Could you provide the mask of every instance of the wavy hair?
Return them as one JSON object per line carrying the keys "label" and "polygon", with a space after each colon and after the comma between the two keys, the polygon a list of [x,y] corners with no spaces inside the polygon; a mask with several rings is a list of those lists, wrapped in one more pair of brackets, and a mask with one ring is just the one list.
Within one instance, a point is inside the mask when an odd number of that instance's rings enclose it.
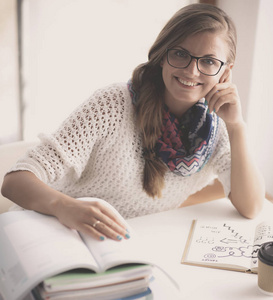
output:
{"label": "wavy hair", "polygon": [[162,190],[164,186],[164,178],[167,167],[160,158],[155,155],[154,148],[161,133],[163,109],[164,105],[164,91],[165,87],[162,77],[162,72],[161,63],[166,53],[166,49],[171,48],[179,44],[188,37],[201,32],[215,32],[224,33],[229,50],[228,59],[228,63],[233,63],[236,55],[236,45],[237,39],[235,26],[233,22],[225,12],[214,6],[206,4],[193,4],[182,8],[170,19],[159,34],[156,40],[150,49],[147,62],[140,65],[134,70],[132,77],[132,85],[138,96],[136,108],[137,123],[142,134],[142,139],[143,153],[145,161],[143,180],[143,188],[150,197],[161,197]]}

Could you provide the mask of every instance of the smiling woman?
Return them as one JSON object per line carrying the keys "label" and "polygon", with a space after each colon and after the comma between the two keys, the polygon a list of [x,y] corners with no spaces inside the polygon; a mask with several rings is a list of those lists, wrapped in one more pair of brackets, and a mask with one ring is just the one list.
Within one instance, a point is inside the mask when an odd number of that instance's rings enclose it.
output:
{"label": "smiling woman", "polygon": [[[202,4],[192,4],[182,8],[166,23],[149,51],[148,60],[136,67],[129,82],[111,84],[98,90],[69,116],[54,133],[40,136],[41,142],[20,159],[5,177],[2,189],[3,195],[25,208],[56,216],[65,225],[91,235],[102,241],[106,236],[119,241],[121,237],[126,238],[126,230],[106,207],[99,201],[87,202],[76,199],[84,196],[103,199],[110,203],[126,218],[149,214],[179,207],[189,196],[200,190],[217,177],[220,181],[225,193],[239,213],[248,218],[254,217],[260,211],[264,197],[264,188],[263,181],[250,155],[246,134],[246,127],[242,117],[239,95],[236,86],[232,81],[231,70],[234,62],[236,50],[236,30],[233,22],[223,10],[213,6]],[[168,49],[180,49],[190,57],[189,63],[185,65],[170,64],[167,58]],[[217,70],[204,69],[203,63],[223,62]],[[107,65],[103,66],[104,73]]]}
{"label": "smiling woman", "polygon": [[[181,117],[196,101],[196,99],[201,99],[222,79],[233,66],[232,61],[228,62],[231,58],[229,56],[228,45],[224,34],[205,32],[191,35],[173,48],[181,49],[179,53],[177,50],[168,51],[162,62],[162,75],[165,86],[165,101],[171,112]],[[193,56],[189,53],[193,53],[199,56]],[[181,53],[183,56],[181,60]]]}

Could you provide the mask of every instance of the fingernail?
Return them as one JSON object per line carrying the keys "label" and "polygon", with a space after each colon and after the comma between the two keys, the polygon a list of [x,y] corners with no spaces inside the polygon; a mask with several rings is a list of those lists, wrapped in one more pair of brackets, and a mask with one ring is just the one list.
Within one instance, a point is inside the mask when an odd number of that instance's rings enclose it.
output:
{"label": "fingernail", "polygon": [[208,113],[210,113],[209,107],[207,110]]}
{"label": "fingernail", "polygon": [[122,240],[122,238],[119,234],[117,237],[118,240]]}
{"label": "fingernail", "polygon": [[206,99],[204,103],[207,107],[208,103],[207,100]]}
{"label": "fingernail", "polygon": [[125,234],[125,236],[128,240],[130,237],[130,236],[127,232],[127,234]]}
{"label": "fingernail", "polygon": [[105,239],[104,236],[100,236],[100,240],[103,241]]}

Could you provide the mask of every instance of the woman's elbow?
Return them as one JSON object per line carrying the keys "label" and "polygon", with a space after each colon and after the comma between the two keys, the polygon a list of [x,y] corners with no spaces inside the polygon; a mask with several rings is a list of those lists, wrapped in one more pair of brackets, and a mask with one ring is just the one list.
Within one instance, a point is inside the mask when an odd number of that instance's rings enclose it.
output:
{"label": "woman's elbow", "polygon": [[13,201],[14,196],[15,197],[20,196],[21,192],[29,187],[29,183],[24,180],[30,172],[26,171],[15,171],[9,173],[4,176],[4,179],[1,188],[1,194],[5,197]]}
{"label": "woman's elbow", "polygon": [[2,183],[1,189],[1,193],[3,197],[10,198],[10,193],[12,189],[12,173],[10,173],[6,175],[5,176]]}
{"label": "woman's elbow", "polygon": [[257,203],[254,203],[251,208],[246,211],[247,212],[242,213],[242,214],[245,218],[252,219],[253,219],[258,216],[258,215],[262,209],[263,205],[263,201],[259,202],[257,200]]}
{"label": "woman's elbow", "polygon": [[240,201],[235,201],[231,196],[229,197],[232,203],[239,213],[244,217],[250,219],[254,219],[260,212],[262,210],[265,198],[265,196],[264,195],[258,196],[252,199],[248,199],[248,201],[244,203],[243,203]]}

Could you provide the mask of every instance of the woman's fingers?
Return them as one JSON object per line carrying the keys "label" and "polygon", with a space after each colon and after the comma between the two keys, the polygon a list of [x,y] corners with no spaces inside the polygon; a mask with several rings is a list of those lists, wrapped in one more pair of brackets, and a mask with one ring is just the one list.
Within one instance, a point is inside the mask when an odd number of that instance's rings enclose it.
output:
{"label": "woman's fingers", "polygon": [[[225,103],[222,103],[229,100],[229,98],[225,96],[230,94],[230,90],[229,89],[225,89],[227,90],[218,91],[215,93],[208,103],[208,105],[210,112],[215,111],[216,113],[219,109],[219,107]],[[221,105],[220,104],[221,102]]]}
{"label": "woman's fingers", "polygon": [[[99,234],[104,237],[110,238],[119,241],[123,239],[121,238],[126,238],[126,239],[130,238],[130,236],[128,232],[125,228],[119,226],[119,225],[112,221],[106,216],[100,215],[100,216],[95,219],[96,218],[91,218],[89,222],[84,225],[86,225],[92,227],[92,232],[95,230]],[[104,239],[100,237],[101,241],[102,240]]]}
{"label": "woman's fingers", "polygon": [[103,236],[105,236],[114,240],[120,241],[123,238],[129,238],[129,235],[126,236],[126,232],[124,229],[123,232],[120,232],[113,229],[101,221],[98,220],[94,223],[93,223],[92,227]]}
{"label": "woman's fingers", "polygon": [[208,107],[210,112],[214,111],[217,112],[222,105],[226,103],[231,103],[235,99],[233,95],[234,93],[236,96],[236,92],[235,87],[232,83],[226,82],[228,83],[224,83],[218,84],[207,94],[206,99],[208,103]]}
{"label": "woman's fingers", "polygon": [[[102,232],[106,234],[107,236],[112,238],[114,233],[116,234],[116,239],[120,239],[120,235],[126,238],[128,238],[128,233],[126,227],[113,211],[102,204],[98,202],[95,202],[91,210],[92,212],[92,216],[95,220],[96,221],[100,221],[100,223],[99,224],[95,226],[97,230]],[[95,224],[88,222],[89,224],[93,226]]]}
{"label": "woman's fingers", "polygon": [[231,69],[227,69],[225,73],[224,71],[223,77],[222,75],[219,81],[219,83],[230,82],[232,82],[232,71]]}
{"label": "woman's fingers", "polygon": [[91,233],[95,231],[98,238],[99,235],[99,239],[103,240],[103,237],[106,237],[119,241],[123,238],[127,238],[126,239],[130,238],[129,234],[126,227],[113,211],[101,203],[95,201],[89,203],[89,212],[88,221],[86,218],[84,223],[88,226],[92,227]]}
{"label": "woman's fingers", "polygon": [[78,231],[92,236],[99,240],[103,240],[106,238],[110,238],[119,241],[124,238],[128,239],[130,237],[123,220],[113,211],[104,204],[97,201],[87,201],[77,200],[69,198],[62,207],[59,211],[58,215],[58,219],[65,225]]}
{"label": "woman's fingers", "polygon": [[81,228],[79,230],[80,232],[90,236],[93,236],[95,239],[103,241],[104,239],[105,241],[106,236],[98,231],[94,228],[88,224],[81,224]]}
{"label": "woman's fingers", "polygon": [[[93,225],[88,224],[81,224],[79,229],[78,230],[83,233],[88,235],[92,236],[98,240],[103,241],[107,238],[109,238],[117,241],[121,241],[123,238],[124,237],[103,223],[96,221],[94,222]],[[128,239],[129,237],[129,235],[125,237]],[[95,223],[96,225],[95,227],[93,226]]]}
{"label": "woman's fingers", "polygon": [[112,210],[100,203],[97,203],[97,205],[100,211],[103,215],[104,216],[106,216],[105,220],[103,220],[105,223],[111,227],[115,227],[118,226],[118,228],[121,228],[126,230],[126,226],[122,221]]}

